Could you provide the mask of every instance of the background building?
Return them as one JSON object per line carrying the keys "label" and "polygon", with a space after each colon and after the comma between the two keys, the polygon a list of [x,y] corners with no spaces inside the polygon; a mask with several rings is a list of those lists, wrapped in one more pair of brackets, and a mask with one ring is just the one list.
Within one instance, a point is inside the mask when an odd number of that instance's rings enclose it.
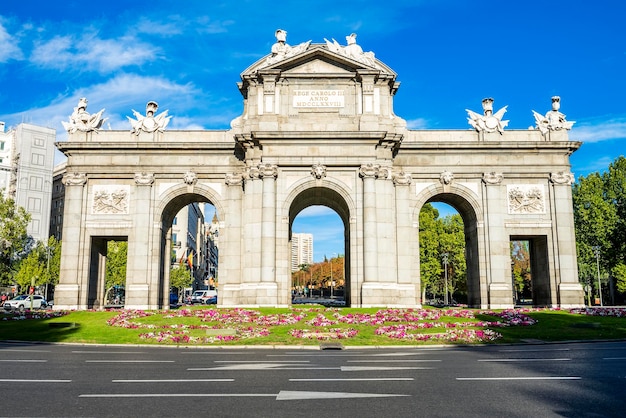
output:
{"label": "background building", "polygon": [[26,209],[31,215],[31,221],[28,226],[27,232],[36,240],[46,241],[49,233],[52,186],[52,178],[56,133],[54,129],[36,126],[23,123],[5,133],[4,123],[0,123],[0,188],[4,189],[4,193],[15,200],[16,204]]}
{"label": "background building", "polygon": [[64,162],[54,167],[53,176],[51,202],[50,223],[49,236],[54,236],[58,242],[62,240],[63,219],[63,215],[65,195],[65,187],[62,180],[64,175],[66,172],[66,163]]}
{"label": "background building", "polygon": [[185,263],[189,268],[194,279],[193,287],[198,288],[204,285],[204,255],[202,250],[204,243],[204,215],[198,203],[193,203],[186,206],[176,214],[172,226],[172,244],[175,254],[174,263]]}
{"label": "background building", "polygon": [[309,233],[292,233],[292,241],[291,268],[292,272],[299,270],[301,264],[313,264],[313,235]]}

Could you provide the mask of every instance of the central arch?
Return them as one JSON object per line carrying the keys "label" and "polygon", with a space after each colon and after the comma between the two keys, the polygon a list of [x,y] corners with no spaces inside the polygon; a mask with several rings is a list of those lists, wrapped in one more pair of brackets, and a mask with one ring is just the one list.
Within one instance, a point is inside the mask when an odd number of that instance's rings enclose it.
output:
{"label": "central arch", "polygon": [[350,205],[351,201],[341,188],[335,184],[327,181],[311,181],[296,187],[289,196],[287,200],[288,205],[286,209],[288,214],[288,245],[291,245],[293,223],[297,215],[303,210],[311,206],[318,205],[325,206],[335,211],[342,221],[344,228],[344,254],[345,259],[343,264],[345,281],[344,292],[346,306],[351,305],[351,293],[352,284],[350,272],[351,260],[350,242],[351,234],[350,222],[352,210]]}
{"label": "central arch", "polygon": [[216,215],[219,220],[223,220],[224,215],[217,193],[206,186],[200,185],[195,185],[192,187],[185,185],[180,185],[168,190],[164,193],[160,202],[156,209],[156,215],[155,219],[159,219],[159,233],[154,235],[158,241],[158,246],[154,246],[159,249],[158,256],[158,281],[159,293],[158,306],[162,308],[169,306],[169,297],[170,283],[169,276],[171,265],[171,260],[170,255],[174,244],[172,242],[172,232],[173,220],[182,209],[193,203],[203,204],[208,203],[215,207]]}
{"label": "central arch", "polygon": [[425,203],[439,202],[448,204],[454,208],[462,218],[464,226],[467,285],[468,307],[479,307],[486,306],[488,297],[488,290],[484,272],[481,272],[481,244],[479,238],[479,221],[481,214],[479,205],[471,191],[460,185],[432,185],[421,193],[415,217],[419,222],[419,213]]}

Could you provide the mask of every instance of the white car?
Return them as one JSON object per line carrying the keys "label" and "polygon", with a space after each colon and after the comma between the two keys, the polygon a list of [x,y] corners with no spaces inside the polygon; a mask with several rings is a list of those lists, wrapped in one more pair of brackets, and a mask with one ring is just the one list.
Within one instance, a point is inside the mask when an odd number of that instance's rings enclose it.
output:
{"label": "white car", "polygon": [[4,306],[4,310],[18,310],[22,311],[26,309],[42,309],[47,307],[48,305],[47,301],[40,295],[32,295],[32,305],[31,302],[31,295],[20,295],[13,299],[5,301]]}
{"label": "white car", "polygon": [[217,304],[217,291],[213,290],[196,290],[191,297],[191,303],[193,304],[197,303],[206,304]]}

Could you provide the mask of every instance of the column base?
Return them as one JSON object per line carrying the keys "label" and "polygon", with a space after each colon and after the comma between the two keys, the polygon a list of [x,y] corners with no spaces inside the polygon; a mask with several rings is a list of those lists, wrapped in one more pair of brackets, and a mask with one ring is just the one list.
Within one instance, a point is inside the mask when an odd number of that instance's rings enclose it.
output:
{"label": "column base", "polygon": [[279,304],[278,284],[273,282],[262,282],[256,283],[227,284],[219,287],[218,292],[218,306],[223,307],[289,307],[289,305]]}
{"label": "column base", "polygon": [[419,297],[416,291],[415,285],[407,284],[388,283],[376,282],[365,282],[361,287],[362,300],[361,307],[381,307],[404,308],[420,308]]}

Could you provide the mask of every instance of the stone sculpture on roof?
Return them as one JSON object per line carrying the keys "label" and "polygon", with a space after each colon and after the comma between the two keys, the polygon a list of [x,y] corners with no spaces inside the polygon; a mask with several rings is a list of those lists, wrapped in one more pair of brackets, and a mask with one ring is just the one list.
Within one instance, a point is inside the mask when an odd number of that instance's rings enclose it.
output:
{"label": "stone sculpture on roof", "polygon": [[369,66],[375,66],[375,57],[373,52],[363,52],[362,48],[356,43],[357,34],[353,33],[346,37],[347,46],[342,46],[333,38],[332,42],[324,38],[327,46],[330,51],[337,53],[353,60],[360,62]]}
{"label": "stone sculpture on roof", "polygon": [[168,116],[168,110],[165,111],[155,116],[156,112],[158,108],[158,104],[154,101],[149,101],[146,106],[146,116],[143,116],[133,109],[132,111],[136,119],[132,119],[131,117],[127,116],[132,126],[131,133],[139,135],[141,131],[152,133],[158,131],[163,132],[170,120],[172,116]]}
{"label": "stone sculpture on roof", "polygon": [[532,111],[536,121],[536,128],[540,130],[545,137],[547,131],[570,130],[575,122],[574,120],[570,122],[565,120],[566,116],[559,111],[560,105],[560,96],[552,96],[552,109],[543,116],[534,110]]}
{"label": "stone sculpture on roof", "polygon": [[85,132],[96,131],[101,128],[102,125],[106,119],[102,119],[103,109],[93,115],[89,114],[86,110],[88,102],[86,98],[80,98],[77,107],[75,107],[73,112],[69,118],[69,122],[61,122],[68,133],[74,133],[78,131]]}
{"label": "stone sculpture on roof", "polygon": [[502,120],[507,107],[506,105],[494,114],[493,111],[493,98],[486,98],[482,100],[482,104],[484,112],[484,116],[470,110],[466,109],[468,116],[468,122],[477,132],[489,132],[489,133],[497,131],[502,134],[504,129],[508,124],[509,120]]}
{"label": "stone sculpture on roof", "polygon": [[305,51],[308,47],[312,41],[305,42],[293,47],[286,43],[287,32],[281,29],[277,29],[275,33],[276,38],[277,42],[272,45],[271,51],[271,55],[267,58],[266,63],[271,64],[275,63]]}

